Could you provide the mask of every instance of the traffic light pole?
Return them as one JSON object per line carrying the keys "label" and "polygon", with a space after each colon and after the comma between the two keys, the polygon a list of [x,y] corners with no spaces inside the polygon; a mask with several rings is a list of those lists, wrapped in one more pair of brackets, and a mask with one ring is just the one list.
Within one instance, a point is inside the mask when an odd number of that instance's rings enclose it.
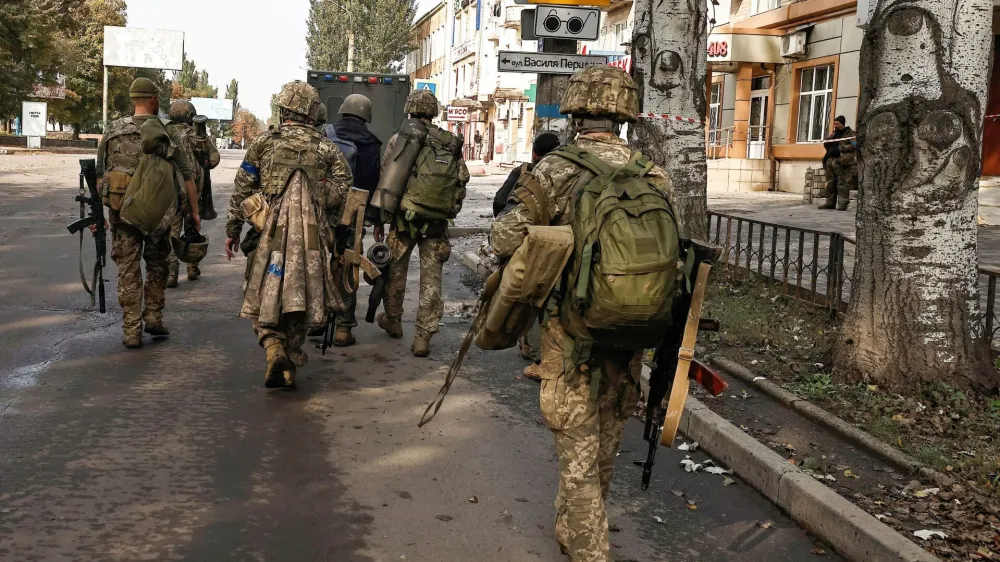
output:
{"label": "traffic light pole", "polygon": [[[538,74],[535,113],[535,137],[542,132],[549,131],[556,133],[564,143],[570,142],[570,128],[568,120],[558,112],[562,98],[569,84],[570,75]],[[570,39],[551,39],[540,39],[542,53],[571,54],[577,54],[577,41]]]}

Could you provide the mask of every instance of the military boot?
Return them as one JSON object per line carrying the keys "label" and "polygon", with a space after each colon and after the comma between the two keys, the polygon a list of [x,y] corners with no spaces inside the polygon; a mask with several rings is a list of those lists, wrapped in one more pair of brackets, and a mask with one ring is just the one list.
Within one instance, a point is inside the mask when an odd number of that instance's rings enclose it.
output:
{"label": "military boot", "polygon": [[337,326],[335,334],[333,344],[336,347],[347,347],[355,344],[356,340],[349,327],[341,327]]}
{"label": "military boot", "polygon": [[830,210],[834,209],[836,206],[836,202],[828,199],[826,203],[818,207],[818,209],[823,210]]}
{"label": "military boot", "polygon": [[295,349],[289,350],[287,354],[289,358],[294,364],[297,367],[304,367],[308,364],[309,358],[308,354],[304,350],[300,348],[301,349]]}
{"label": "military boot", "polygon": [[201,276],[200,268],[195,264],[187,264],[187,279],[191,281],[197,280]]}
{"label": "military boot", "polygon": [[175,288],[178,286],[179,264],[173,263],[168,265],[168,277],[166,287],[171,288]]}
{"label": "military boot", "polygon": [[377,322],[380,327],[385,330],[390,337],[398,339],[403,337],[403,332],[401,324],[399,320],[392,320],[384,313],[380,313],[377,318]]}
{"label": "military boot", "polygon": [[277,338],[271,337],[266,340],[264,344],[267,360],[267,368],[265,374],[264,386],[267,388],[280,388],[286,386],[286,372],[291,370],[293,381],[294,377],[295,365],[286,354],[283,343]]}
{"label": "military boot", "polygon": [[418,331],[414,338],[411,350],[414,357],[427,357],[429,354],[429,344],[432,334],[429,334],[422,331]]}
{"label": "military boot", "polygon": [[836,210],[841,211],[847,211],[849,206],[849,203],[844,204],[838,204]]}
{"label": "military boot", "polygon": [[161,337],[169,335],[169,331],[163,323],[162,320],[158,322],[146,322],[144,326],[144,332],[151,335],[155,337]]}
{"label": "military boot", "polygon": [[133,349],[141,348],[143,346],[141,332],[136,331],[134,332],[125,332],[123,340],[123,344],[126,348]]}

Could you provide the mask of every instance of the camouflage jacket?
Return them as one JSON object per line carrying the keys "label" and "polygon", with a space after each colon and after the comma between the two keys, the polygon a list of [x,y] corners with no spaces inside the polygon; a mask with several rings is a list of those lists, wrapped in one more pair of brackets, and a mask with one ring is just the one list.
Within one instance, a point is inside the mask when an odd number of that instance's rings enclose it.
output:
{"label": "camouflage jacket", "polygon": [[[541,159],[518,183],[522,182],[524,177],[531,176],[537,180],[547,195],[548,214],[551,218],[549,225],[558,226],[570,224],[572,217],[574,201],[573,196],[577,188],[593,177],[592,173],[561,157],[555,152]],[[527,233],[527,227],[536,224],[528,206],[518,200],[516,194],[509,199],[509,208],[493,222],[491,240],[495,253],[501,258],[509,258],[520,245]],[[574,144],[597,156],[609,164],[621,166],[627,163],[633,152],[623,140],[616,136],[605,133],[581,134]],[[667,173],[659,167],[654,167],[647,177],[653,185],[665,194],[674,209],[678,208],[671,182]],[[681,217],[677,217],[679,228]]]}
{"label": "camouflage jacket", "polygon": [[[139,127],[152,116],[138,115],[133,117],[128,117],[111,122],[102,138],[98,148],[96,167],[98,177],[104,176],[107,171],[118,169],[132,175],[142,154]],[[194,162],[188,159],[186,150],[173,150],[170,160],[176,164],[185,180],[195,180]],[[176,124],[167,122],[166,128],[173,147],[184,147],[183,137]]]}
{"label": "camouflage jacket", "polygon": [[243,200],[258,191],[274,197],[282,192],[290,172],[282,180],[279,176],[284,175],[289,165],[274,161],[276,150],[297,152],[298,161],[295,166],[304,169],[309,177],[322,214],[320,223],[335,228],[340,218],[341,206],[353,180],[348,163],[338,148],[321,133],[305,124],[289,123],[256,137],[248,148],[243,162],[237,173],[228,212],[226,230],[228,237],[238,239],[245,221],[241,207]]}
{"label": "camouflage jacket", "polygon": [[188,124],[174,124],[181,138],[183,146],[183,152],[193,168],[195,184],[200,187],[203,180],[204,172],[199,160],[196,148],[198,143],[196,133],[194,127]]}
{"label": "camouflage jacket", "polygon": [[[458,200],[459,210],[466,196],[466,188],[471,176],[467,166],[463,158],[459,155],[459,177],[460,191],[457,200]],[[382,162],[382,172],[384,173],[386,168],[391,160],[388,155],[391,155],[399,133],[392,135],[386,145],[383,153]],[[389,222],[393,217],[387,216],[383,213],[383,222]],[[427,127],[437,127],[428,121],[425,121]],[[406,222],[400,217],[396,217],[401,224]]]}

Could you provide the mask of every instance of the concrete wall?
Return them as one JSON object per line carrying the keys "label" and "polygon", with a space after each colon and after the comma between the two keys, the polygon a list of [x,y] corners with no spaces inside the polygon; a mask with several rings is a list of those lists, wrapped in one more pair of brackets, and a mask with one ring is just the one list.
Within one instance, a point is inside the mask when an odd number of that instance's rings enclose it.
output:
{"label": "concrete wall", "polygon": [[810,160],[780,160],[778,164],[777,181],[779,190],[787,192],[800,193],[805,192],[805,173],[807,168],[817,168],[822,167],[822,162],[818,160],[814,161]]}
{"label": "concrete wall", "polygon": [[721,159],[708,160],[708,191],[713,193],[736,192],[768,191],[770,183],[770,161],[762,159],[746,159],[725,158]]}

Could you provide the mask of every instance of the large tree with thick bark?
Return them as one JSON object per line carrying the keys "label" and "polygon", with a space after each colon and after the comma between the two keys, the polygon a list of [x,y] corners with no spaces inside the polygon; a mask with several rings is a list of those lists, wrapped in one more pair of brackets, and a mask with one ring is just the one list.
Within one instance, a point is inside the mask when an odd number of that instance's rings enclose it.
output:
{"label": "large tree with thick bark", "polygon": [[[706,113],[706,76],[707,8],[705,0],[636,0],[635,5],[635,22],[632,42],[633,75],[639,89],[640,111],[693,118],[700,121]],[[667,119],[642,119],[630,128],[629,134],[632,146],[640,150],[668,172],[677,195],[684,237],[707,237],[707,176],[704,125]]]}
{"label": "large tree with thick bark", "polygon": [[836,360],[838,372],[897,391],[917,391],[926,384],[942,380],[955,387],[995,387],[998,373],[989,365],[989,346],[981,328],[977,265],[977,183],[990,62],[992,7],[991,0],[874,0],[861,52],[859,124],[859,167],[861,184],[857,223],[857,252],[850,306]]}

